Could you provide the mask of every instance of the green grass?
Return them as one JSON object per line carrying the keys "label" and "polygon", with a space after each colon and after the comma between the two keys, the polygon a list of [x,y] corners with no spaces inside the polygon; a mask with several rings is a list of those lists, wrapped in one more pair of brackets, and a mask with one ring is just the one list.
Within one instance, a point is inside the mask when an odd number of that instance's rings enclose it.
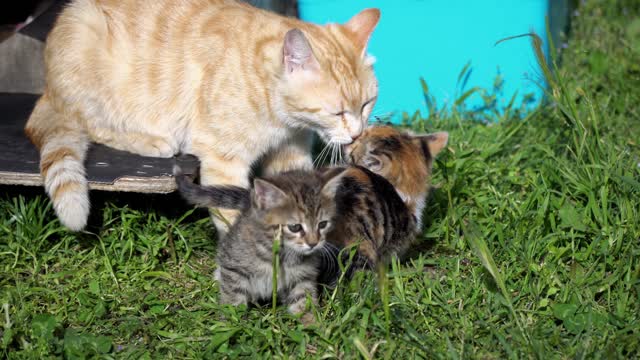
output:
{"label": "green grass", "polygon": [[434,182],[438,186],[427,206],[425,232],[408,262],[392,264],[380,282],[373,273],[360,274],[323,298],[323,305],[317,309],[319,325],[305,328],[281,306],[273,312],[270,306],[249,309],[221,307],[217,303],[218,289],[213,279],[215,244],[212,226],[204,212],[191,212],[175,196],[108,200],[113,195],[95,193],[91,233],[72,234],[60,227],[45,196],[14,188],[8,189],[0,202],[0,357],[19,358],[63,357],[72,358],[208,358],[229,357],[297,358],[305,356],[320,358],[634,358],[640,351],[640,14],[632,1],[590,1],[580,8],[580,16],[574,18],[573,35],[562,55],[562,67],[553,75],[549,105],[522,121],[511,118],[490,125],[469,121],[465,113],[416,120],[412,125],[416,129],[449,131],[451,144],[436,164]]}

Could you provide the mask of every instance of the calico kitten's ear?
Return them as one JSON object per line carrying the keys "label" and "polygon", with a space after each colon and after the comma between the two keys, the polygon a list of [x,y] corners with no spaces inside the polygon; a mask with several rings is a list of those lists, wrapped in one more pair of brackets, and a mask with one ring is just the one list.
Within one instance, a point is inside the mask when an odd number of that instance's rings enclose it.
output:
{"label": "calico kitten's ear", "polygon": [[284,205],[287,199],[287,194],[282,190],[273,184],[265,180],[259,179],[255,179],[252,194],[253,200],[256,207],[261,210],[266,210],[275,208]]}
{"label": "calico kitten's ear", "polygon": [[319,65],[314,55],[310,44],[303,32],[296,28],[287,32],[285,36],[283,49],[284,61],[284,65],[287,73],[291,73],[297,70],[306,70],[313,71],[318,69]]}
{"label": "calico kitten's ear", "polygon": [[424,145],[428,149],[430,157],[435,158],[442,149],[447,145],[448,139],[448,132],[437,132],[430,134],[413,137],[413,141],[417,143],[422,149]]}
{"label": "calico kitten's ear", "polygon": [[383,166],[383,163],[381,159],[377,156],[369,153],[363,157],[361,161],[363,166],[369,170],[373,172],[377,172],[381,170]]}
{"label": "calico kitten's ear", "polygon": [[362,11],[353,17],[344,25],[354,36],[354,41],[356,46],[361,52],[361,56],[364,57],[366,53],[367,43],[380,18],[380,10],[375,8],[370,8]]}

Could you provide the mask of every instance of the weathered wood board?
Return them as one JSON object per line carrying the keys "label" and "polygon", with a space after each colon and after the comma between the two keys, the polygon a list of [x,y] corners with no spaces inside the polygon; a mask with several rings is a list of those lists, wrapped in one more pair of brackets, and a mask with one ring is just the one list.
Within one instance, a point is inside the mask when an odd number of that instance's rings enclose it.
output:
{"label": "weathered wood board", "polygon": [[[85,162],[90,189],[150,193],[168,193],[175,190],[175,182],[172,175],[173,166],[177,163],[182,167],[185,173],[195,173],[199,164],[194,156],[182,156],[175,158],[161,158],[145,157],[122,151],[117,150],[98,144],[92,144]],[[43,182],[39,172],[39,153],[35,147],[24,134],[24,126],[36,102],[38,95],[0,93],[0,184],[15,185],[42,186]]]}

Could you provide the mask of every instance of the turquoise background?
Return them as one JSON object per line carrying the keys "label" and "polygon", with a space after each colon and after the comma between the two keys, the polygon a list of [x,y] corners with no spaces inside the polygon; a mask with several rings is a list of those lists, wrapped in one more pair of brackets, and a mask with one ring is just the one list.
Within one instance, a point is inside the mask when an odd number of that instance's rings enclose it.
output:
{"label": "turquoise background", "polygon": [[[455,0],[447,1],[425,0],[298,0],[301,19],[321,24],[332,22],[344,23],[363,8],[376,7],[381,10],[381,19],[370,41],[369,53],[377,58],[375,69],[380,85],[378,102],[374,110],[374,115],[382,116],[394,112],[397,116],[401,110],[413,114],[417,109],[426,115],[427,109],[419,78],[423,77],[436,100],[438,108],[451,104],[467,90],[477,86],[488,90],[492,90],[497,74],[503,78],[502,92],[498,92],[497,109],[503,109],[517,90],[516,106],[522,104],[523,96],[528,93],[534,94],[533,101],[525,105],[529,109],[535,107],[542,98],[543,91],[538,84],[545,86],[540,69],[536,62],[529,37],[523,37],[495,44],[499,39],[534,31],[543,38],[545,52],[548,46],[546,42],[545,18],[549,5],[547,0]],[[469,97],[465,103],[468,109],[482,109],[484,102],[478,94]],[[459,74],[470,61],[470,69],[466,80],[458,81]]]}

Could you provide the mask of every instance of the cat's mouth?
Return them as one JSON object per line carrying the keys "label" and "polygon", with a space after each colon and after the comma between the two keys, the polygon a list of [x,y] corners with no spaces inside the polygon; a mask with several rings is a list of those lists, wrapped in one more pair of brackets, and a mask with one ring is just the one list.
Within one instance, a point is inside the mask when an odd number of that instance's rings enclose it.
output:
{"label": "cat's mouth", "polygon": [[311,246],[305,243],[306,244],[295,244],[293,248],[296,252],[300,254],[300,255],[307,256],[312,254],[323,247],[324,243],[325,242],[321,242],[313,246]]}
{"label": "cat's mouth", "polygon": [[349,136],[342,136],[323,131],[319,131],[320,136],[325,143],[329,144],[329,143],[338,145],[342,146],[351,144],[355,141]]}

